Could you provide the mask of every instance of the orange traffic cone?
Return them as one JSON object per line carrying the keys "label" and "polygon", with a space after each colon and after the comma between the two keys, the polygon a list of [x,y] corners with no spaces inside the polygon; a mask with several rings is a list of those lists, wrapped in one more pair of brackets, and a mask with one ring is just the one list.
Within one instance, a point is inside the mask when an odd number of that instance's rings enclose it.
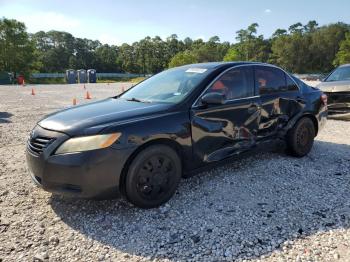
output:
{"label": "orange traffic cone", "polygon": [[73,101],[73,102],[74,107],[77,103],[77,100],[74,96]]}
{"label": "orange traffic cone", "polygon": [[31,90],[31,95],[35,96],[33,95],[35,95],[35,91],[33,87]]}
{"label": "orange traffic cone", "polygon": [[25,80],[23,78],[22,86],[25,86]]}
{"label": "orange traffic cone", "polygon": [[91,96],[88,90],[86,93],[86,95],[85,99],[91,99]]}

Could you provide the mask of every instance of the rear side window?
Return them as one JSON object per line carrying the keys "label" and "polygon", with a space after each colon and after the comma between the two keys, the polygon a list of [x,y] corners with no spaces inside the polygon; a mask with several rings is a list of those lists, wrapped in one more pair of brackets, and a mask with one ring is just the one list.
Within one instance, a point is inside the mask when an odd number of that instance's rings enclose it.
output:
{"label": "rear side window", "polygon": [[267,94],[271,94],[281,92],[295,91],[299,90],[299,89],[295,82],[291,78],[290,76],[286,74],[281,70],[277,68],[272,67],[260,66],[255,67],[255,84],[261,95]]}
{"label": "rear side window", "polygon": [[255,69],[255,81],[259,91],[259,94],[270,94],[279,92],[284,91],[286,91],[286,82],[285,75],[283,71],[279,69],[271,67],[259,66],[258,65]]}
{"label": "rear side window", "polygon": [[298,86],[296,84],[291,78],[291,77],[286,74],[286,77],[287,91],[295,91],[299,90]]}
{"label": "rear side window", "polygon": [[237,99],[242,98],[254,96],[254,89],[253,70],[251,66],[246,66],[242,67],[234,68],[225,73],[215,81],[212,85],[206,92],[219,92],[225,95],[227,100]]}

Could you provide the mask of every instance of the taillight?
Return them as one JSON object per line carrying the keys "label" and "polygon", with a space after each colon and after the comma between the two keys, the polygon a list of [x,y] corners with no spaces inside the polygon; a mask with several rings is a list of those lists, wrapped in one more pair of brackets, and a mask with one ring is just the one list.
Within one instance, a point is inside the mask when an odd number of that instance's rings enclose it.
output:
{"label": "taillight", "polygon": [[327,95],[326,94],[322,94],[321,96],[321,100],[324,105],[327,106]]}

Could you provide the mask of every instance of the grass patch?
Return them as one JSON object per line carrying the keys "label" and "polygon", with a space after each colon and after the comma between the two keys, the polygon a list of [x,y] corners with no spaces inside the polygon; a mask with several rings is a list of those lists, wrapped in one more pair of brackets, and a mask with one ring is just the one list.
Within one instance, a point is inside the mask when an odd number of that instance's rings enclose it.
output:
{"label": "grass patch", "polygon": [[146,79],[148,77],[139,77],[135,78],[130,79],[130,81],[128,82],[134,83],[138,83]]}
{"label": "grass patch", "polygon": [[[66,80],[63,78],[32,78],[28,80],[30,81],[26,81],[26,83],[31,84],[66,84]],[[104,79],[106,78],[101,79],[97,79],[97,83],[116,83],[120,82],[135,83],[135,84],[140,82],[144,80],[147,77],[138,77],[134,78],[112,78]]]}
{"label": "grass patch", "polygon": [[138,83],[144,80],[146,78],[144,77],[137,77],[135,78],[108,78],[97,79],[97,83],[110,83],[125,82],[134,83]]}
{"label": "grass patch", "polygon": [[64,78],[32,78],[27,82],[30,84],[65,84],[66,82]]}

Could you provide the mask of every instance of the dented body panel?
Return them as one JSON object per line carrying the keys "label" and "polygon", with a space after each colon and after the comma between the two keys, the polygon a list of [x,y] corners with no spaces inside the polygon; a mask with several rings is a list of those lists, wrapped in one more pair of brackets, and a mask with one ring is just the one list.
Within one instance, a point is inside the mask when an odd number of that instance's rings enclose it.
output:
{"label": "dented body panel", "polygon": [[200,161],[207,162],[218,161],[251,148],[256,144],[260,115],[260,108],[258,98],[249,98],[232,101],[224,105],[211,107],[203,109],[193,109],[191,113],[192,140],[193,144],[193,151],[196,159]]}

